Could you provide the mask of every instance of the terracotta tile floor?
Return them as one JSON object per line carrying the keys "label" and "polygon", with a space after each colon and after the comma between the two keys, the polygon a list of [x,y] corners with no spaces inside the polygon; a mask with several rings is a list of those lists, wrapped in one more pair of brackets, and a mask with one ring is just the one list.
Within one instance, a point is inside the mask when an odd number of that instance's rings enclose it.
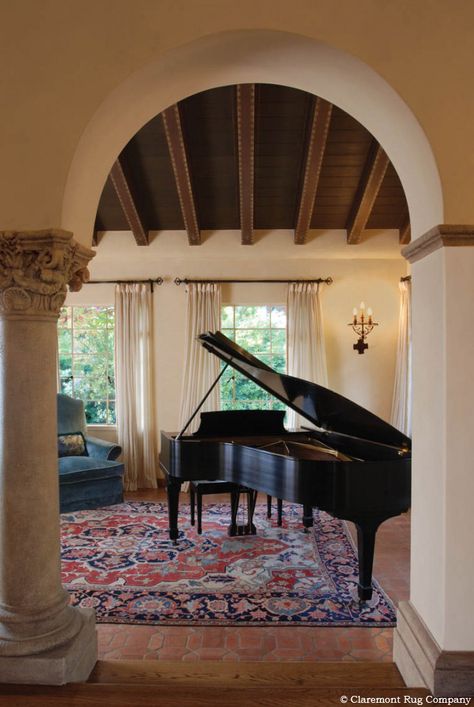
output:
{"label": "terracotta tile floor", "polygon": [[[133,659],[183,661],[221,660],[230,661],[392,661],[392,629],[312,627],[188,627],[180,626],[160,628],[153,626],[98,624],[99,659]],[[374,574],[394,602],[408,598],[409,588],[409,559],[410,525],[409,515],[405,514],[385,522],[378,531],[374,569]],[[128,493],[127,500],[165,500],[164,490]],[[204,503],[227,501],[227,497],[209,496],[204,498]],[[205,510],[203,516],[203,527],[205,533]],[[183,504],[188,501],[183,495]]]}

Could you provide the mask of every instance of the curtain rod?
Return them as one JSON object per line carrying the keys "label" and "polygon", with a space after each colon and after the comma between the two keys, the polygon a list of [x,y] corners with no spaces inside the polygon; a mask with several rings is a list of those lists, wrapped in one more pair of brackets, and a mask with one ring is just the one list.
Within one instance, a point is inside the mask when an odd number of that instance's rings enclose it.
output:
{"label": "curtain rod", "polygon": [[184,278],[182,279],[177,277],[174,281],[177,286],[184,284],[196,284],[213,283],[217,284],[234,283],[284,283],[288,284],[293,283],[324,283],[330,285],[333,281],[332,277],[322,278],[317,278],[305,280],[293,279],[203,279],[192,279]]}
{"label": "curtain rod", "polygon": [[152,292],[154,291],[154,286],[155,284],[159,286],[163,284],[164,281],[162,277],[159,277],[154,279],[143,279],[111,280],[90,280],[83,284],[145,284],[149,284]]}
{"label": "curtain rod", "polygon": [[400,282],[411,281],[411,275],[409,275],[400,278]]}

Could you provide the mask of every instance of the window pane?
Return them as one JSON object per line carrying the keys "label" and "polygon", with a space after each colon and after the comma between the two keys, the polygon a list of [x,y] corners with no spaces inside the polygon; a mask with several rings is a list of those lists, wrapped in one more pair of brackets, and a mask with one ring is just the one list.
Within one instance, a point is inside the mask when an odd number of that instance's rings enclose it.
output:
{"label": "window pane", "polygon": [[58,329],[58,341],[59,353],[72,353],[72,333],[70,329]]}
{"label": "window pane", "polygon": [[87,421],[92,423],[115,424],[114,333],[114,306],[88,306],[86,307],[62,307],[58,332],[60,384],[62,392],[79,399],[83,399],[85,403]]}
{"label": "window pane", "polygon": [[234,388],[233,381],[230,377],[229,379],[221,379],[220,394],[222,399],[232,399],[234,394]]}
{"label": "window pane", "polygon": [[286,308],[283,306],[273,306],[271,312],[271,324],[273,328],[281,328],[286,329]]}
{"label": "window pane", "polygon": [[[284,305],[240,305],[236,306],[228,305],[222,309],[223,333],[238,344],[279,372],[286,372],[286,311]],[[285,405],[262,390],[259,386],[240,374],[233,372],[234,381],[229,374],[224,376],[220,384],[221,409],[225,410],[238,409],[285,409]],[[231,326],[235,320],[235,329]]]}
{"label": "window pane", "polygon": [[114,351],[115,333],[113,329],[112,330],[108,330],[106,336],[106,346],[108,354],[109,357],[114,358]]}
{"label": "window pane", "polygon": [[226,306],[222,308],[221,319],[221,328],[229,328],[233,327],[233,313],[234,309],[233,306]]}
{"label": "window pane", "polygon": [[59,328],[71,327],[71,307],[61,307],[58,323]]}
{"label": "window pane", "polygon": [[60,391],[61,393],[66,395],[73,396],[73,381],[72,377],[73,376],[65,378],[61,378],[60,383]]}
{"label": "window pane", "polygon": [[109,400],[108,413],[108,424],[115,424],[116,422],[116,417],[115,400]]}
{"label": "window pane", "polygon": [[256,400],[260,399],[265,395],[260,387],[255,383],[251,381],[243,376],[239,376],[235,382],[235,394],[237,399],[242,400],[244,399],[249,400]]}
{"label": "window pane", "polygon": [[59,367],[60,377],[65,377],[72,376],[72,357],[65,355],[59,355]]}
{"label": "window pane", "polygon": [[270,324],[270,311],[268,306],[235,306],[235,327],[240,329],[248,327],[255,328],[268,327]]}
{"label": "window pane", "polygon": [[80,377],[74,377],[74,383],[75,397],[85,400],[96,400],[100,398],[107,398],[107,383],[105,378],[96,378],[90,377],[86,378]]}
{"label": "window pane", "polygon": [[95,423],[98,424],[107,424],[107,406],[105,401],[88,401],[85,403],[85,407],[86,423],[91,424]]}
{"label": "window pane", "polygon": [[277,330],[272,330],[272,351],[275,353],[280,353],[285,354],[286,350],[286,329],[279,329]]}
{"label": "window pane", "polygon": [[79,330],[74,328],[74,352],[78,354],[87,353],[95,353],[97,352],[108,353],[108,332],[104,330],[85,329]]}
{"label": "window pane", "polygon": [[251,353],[258,354],[262,352],[271,352],[271,334],[269,329],[258,330],[254,329],[243,329],[241,330],[236,330],[236,342]]}
{"label": "window pane", "polygon": [[87,377],[92,375],[96,377],[107,375],[107,361],[102,354],[91,354],[89,355],[76,355],[73,360],[73,372],[75,376]]}
{"label": "window pane", "polygon": [[73,307],[73,315],[74,327],[78,328],[103,328],[107,326],[109,317],[109,307],[96,307],[90,306],[88,307]]}

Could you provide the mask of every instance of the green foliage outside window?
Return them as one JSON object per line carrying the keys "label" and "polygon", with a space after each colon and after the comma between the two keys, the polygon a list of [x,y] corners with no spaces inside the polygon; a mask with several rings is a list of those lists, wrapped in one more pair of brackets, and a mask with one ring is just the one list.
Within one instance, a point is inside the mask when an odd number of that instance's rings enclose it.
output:
{"label": "green foliage outside window", "polygon": [[[227,305],[222,308],[221,319],[221,329],[224,334],[278,372],[286,373],[286,310],[285,306],[269,305]],[[254,383],[239,373],[229,368],[220,382],[221,410],[246,409],[286,409],[286,406]]]}
{"label": "green foliage outside window", "polygon": [[115,424],[114,328],[114,306],[105,306],[73,307],[69,306],[61,309],[58,325],[60,391],[66,394],[84,401],[87,424]]}

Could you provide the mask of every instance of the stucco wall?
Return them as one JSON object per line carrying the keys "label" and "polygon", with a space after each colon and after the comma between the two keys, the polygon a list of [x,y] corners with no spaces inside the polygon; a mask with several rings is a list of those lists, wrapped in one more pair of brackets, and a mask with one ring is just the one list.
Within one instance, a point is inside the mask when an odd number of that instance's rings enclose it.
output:
{"label": "stucco wall", "polygon": [[[389,84],[410,108],[427,136],[440,171],[446,209],[445,222],[474,222],[473,183],[473,158],[465,148],[473,143],[474,117],[474,93],[464,90],[472,81],[474,58],[471,48],[474,5],[466,0],[413,2],[407,0],[391,3],[374,0],[340,0],[336,6],[327,0],[258,0],[253,0],[174,3],[163,0],[84,0],[80,3],[65,3],[60,0],[20,0],[14,3],[3,3],[0,50],[1,81],[0,148],[2,159],[0,206],[3,228],[37,228],[60,225],[63,191],[78,142],[99,106],[118,86],[140,68],[182,45],[210,34],[232,30],[264,29],[291,32],[323,42],[364,62]],[[365,104],[364,90],[359,90],[360,104]],[[113,131],[117,116],[111,117],[109,129]],[[168,71],[172,85],[173,65]]]}
{"label": "stucco wall", "polygon": [[[397,334],[399,298],[398,287],[399,278],[406,273],[406,262],[397,255],[397,233],[389,232],[372,239],[382,244],[376,249],[368,242],[364,250],[369,255],[364,258],[347,258],[359,250],[344,245],[343,233],[332,237],[332,257],[323,257],[328,248],[320,252],[316,240],[306,246],[294,246],[290,232],[278,231],[267,235],[251,248],[240,245],[240,234],[235,232],[220,232],[206,238],[203,247],[188,247],[185,233],[173,232],[158,234],[149,247],[137,247],[130,233],[106,233],[91,267],[92,279],[165,277],[165,284],[155,288],[154,300],[156,386],[156,405],[158,424],[161,429],[174,430],[178,424],[183,365],[186,297],[184,286],[176,287],[174,277],[234,278],[286,278],[333,277],[334,283],[329,286],[324,285],[322,293],[324,312],[330,387],[386,419],[390,416]],[[223,284],[222,302],[235,303],[286,303],[286,284]],[[372,308],[380,327],[369,337],[369,350],[361,356],[351,348],[356,338],[349,325],[353,308],[363,301]],[[68,294],[66,304],[113,304],[115,286],[88,284],[80,292]],[[376,253],[385,251],[391,257],[375,258]]]}

